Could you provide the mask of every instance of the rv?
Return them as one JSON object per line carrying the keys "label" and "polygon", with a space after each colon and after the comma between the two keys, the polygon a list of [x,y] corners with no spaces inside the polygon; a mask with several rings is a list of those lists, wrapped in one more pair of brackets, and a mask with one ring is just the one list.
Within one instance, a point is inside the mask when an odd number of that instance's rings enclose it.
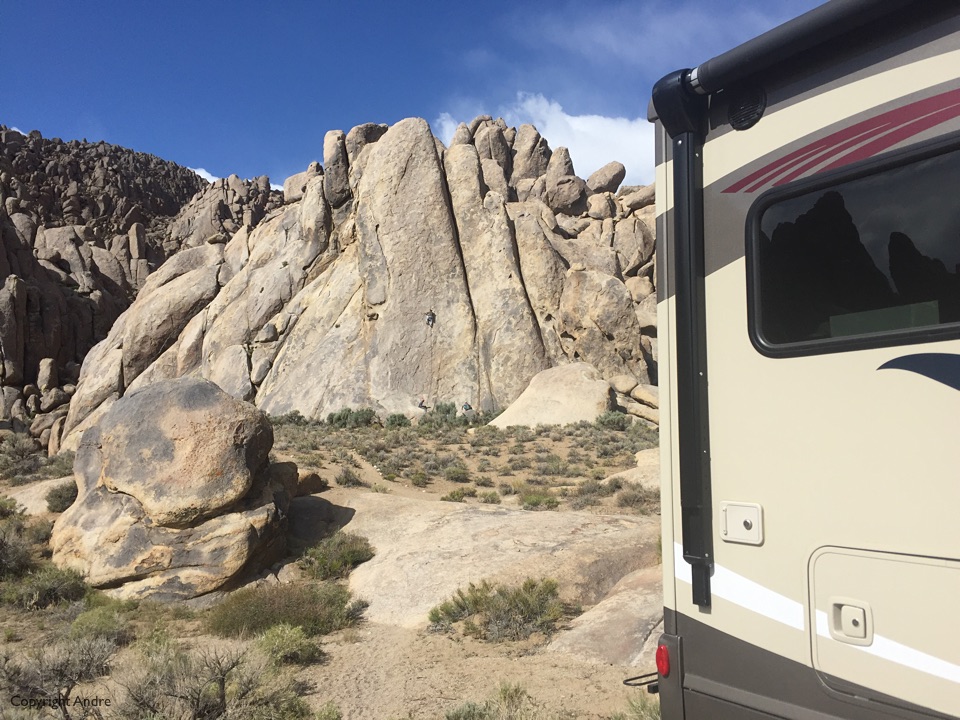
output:
{"label": "rv", "polygon": [[662,714],[666,720],[845,719],[850,720],[960,718],[960,1],[834,0],[702,65],[669,74],[654,86],[650,120],[656,121],[664,591],[664,632],[656,654]]}

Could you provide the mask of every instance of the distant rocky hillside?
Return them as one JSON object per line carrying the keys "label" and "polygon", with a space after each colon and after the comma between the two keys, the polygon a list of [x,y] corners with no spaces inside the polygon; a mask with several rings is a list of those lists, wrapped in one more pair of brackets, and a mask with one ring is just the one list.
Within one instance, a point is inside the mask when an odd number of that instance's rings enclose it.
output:
{"label": "distant rocky hillside", "polygon": [[241,182],[236,176],[210,184],[188,169],[152,156],[103,143],[44,139],[36,130],[27,136],[0,125],[0,335],[0,371],[2,419],[18,427],[24,425],[47,430],[50,420],[36,415],[63,412],[83,358],[96,343],[104,339],[117,318],[129,306],[151,272],[179,250],[211,240],[225,241],[244,223],[252,226],[269,210],[282,204],[281,194],[270,190],[268,178]]}
{"label": "distant rocky hillside", "polygon": [[625,168],[614,162],[584,180],[576,176],[567,150],[550,146],[531,125],[509,128],[502,120],[480,117],[458,129],[448,149],[432,135],[426,121],[410,118],[390,127],[370,124],[326,134],[322,160],[284,183],[284,206],[271,208],[266,184],[220,181],[170,225],[163,248],[178,251],[144,282],[136,300],[87,358],[66,419],[52,434],[51,450],[62,434],[68,447],[123,394],[165,377],[201,376],[274,415],[294,411],[318,418],[345,406],[371,406],[381,413],[417,414],[419,405],[445,401],[485,410],[506,408],[542,369],[575,361],[589,361],[607,379],[627,377],[644,384],[655,380],[656,348],[652,188],[619,188]]}

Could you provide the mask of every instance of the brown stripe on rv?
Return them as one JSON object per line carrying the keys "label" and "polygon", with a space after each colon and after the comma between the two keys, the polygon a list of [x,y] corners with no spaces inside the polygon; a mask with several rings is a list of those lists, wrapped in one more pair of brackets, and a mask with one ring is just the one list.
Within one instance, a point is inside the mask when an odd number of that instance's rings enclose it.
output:
{"label": "brown stripe on rv", "polygon": [[686,717],[719,719],[753,717],[744,713],[744,706],[776,717],[808,720],[894,720],[926,720],[949,717],[939,713],[857,685],[850,684],[820,673],[810,666],[786,658],[711,627],[688,616],[665,608],[665,616],[672,615],[683,644],[683,691]]}

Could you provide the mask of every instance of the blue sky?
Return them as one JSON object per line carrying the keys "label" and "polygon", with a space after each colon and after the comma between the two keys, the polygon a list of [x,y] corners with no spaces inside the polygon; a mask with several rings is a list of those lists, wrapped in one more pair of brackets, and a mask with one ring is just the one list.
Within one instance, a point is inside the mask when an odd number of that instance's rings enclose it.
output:
{"label": "blue sky", "polygon": [[0,0],[0,123],[26,131],[37,129],[46,137],[111,142],[221,176],[234,173],[247,178],[267,173],[275,184],[321,157],[324,132],[368,122],[392,123],[410,116],[424,117],[445,141],[457,124],[484,112],[512,123],[533,122],[554,148],[567,146],[582,178],[612,159],[627,165],[629,184],[652,180],[652,134],[645,120],[651,85],[674,68],[693,66],[820,4],[819,0],[589,0],[450,2],[287,0],[162,0],[150,3],[139,0]]}

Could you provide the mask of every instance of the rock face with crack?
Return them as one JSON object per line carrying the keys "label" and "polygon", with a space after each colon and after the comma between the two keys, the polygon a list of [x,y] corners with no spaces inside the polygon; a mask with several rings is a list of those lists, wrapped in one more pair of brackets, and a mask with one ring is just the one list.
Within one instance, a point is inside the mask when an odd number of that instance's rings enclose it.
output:
{"label": "rock face with crack", "polygon": [[154,383],[117,401],[97,424],[83,432],[73,471],[79,490],[78,500],[56,521],[51,541],[54,563],[80,571],[94,587],[113,589],[114,594],[123,598],[188,599],[219,589],[255,560],[268,563],[283,549],[282,520],[288,500],[280,483],[272,481],[268,457],[273,441],[272,427],[265,415],[248,404],[231,397],[209,381],[186,378]]}
{"label": "rock face with crack", "polygon": [[346,407],[370,406],[380,414],[417,414],[418,401],[468,403],[479,411],[501,410],[514,401],[540,371],[586,360],[606,378],[625,375],[640,385],[655,382],[655,330],[648,311],[655,303],[651,193],[634,188],[617,189],[623,174],[614,166],[588,184],[576,176],[566,149],[552,151],[533,126],[509,129],[503,121],[482,117],[458,129],[449,148],[443,146],[423,119],[409,118],[392,126],[368,125],[325,136],[323,168],[316,164],[285,182],[285,206],[266,212],[256,226],[223,222],[212,236],[209,206],[198,210],[204,222],[181,222],[175,227],[207,228],[182,237],[182,249],[149,278],[135,301],[88,357],[61,431],[63,448],[76,448],[80,434],[126,393],[163,379],[187,376],[205,378],[273,415],[296,411],[314,419]]}

